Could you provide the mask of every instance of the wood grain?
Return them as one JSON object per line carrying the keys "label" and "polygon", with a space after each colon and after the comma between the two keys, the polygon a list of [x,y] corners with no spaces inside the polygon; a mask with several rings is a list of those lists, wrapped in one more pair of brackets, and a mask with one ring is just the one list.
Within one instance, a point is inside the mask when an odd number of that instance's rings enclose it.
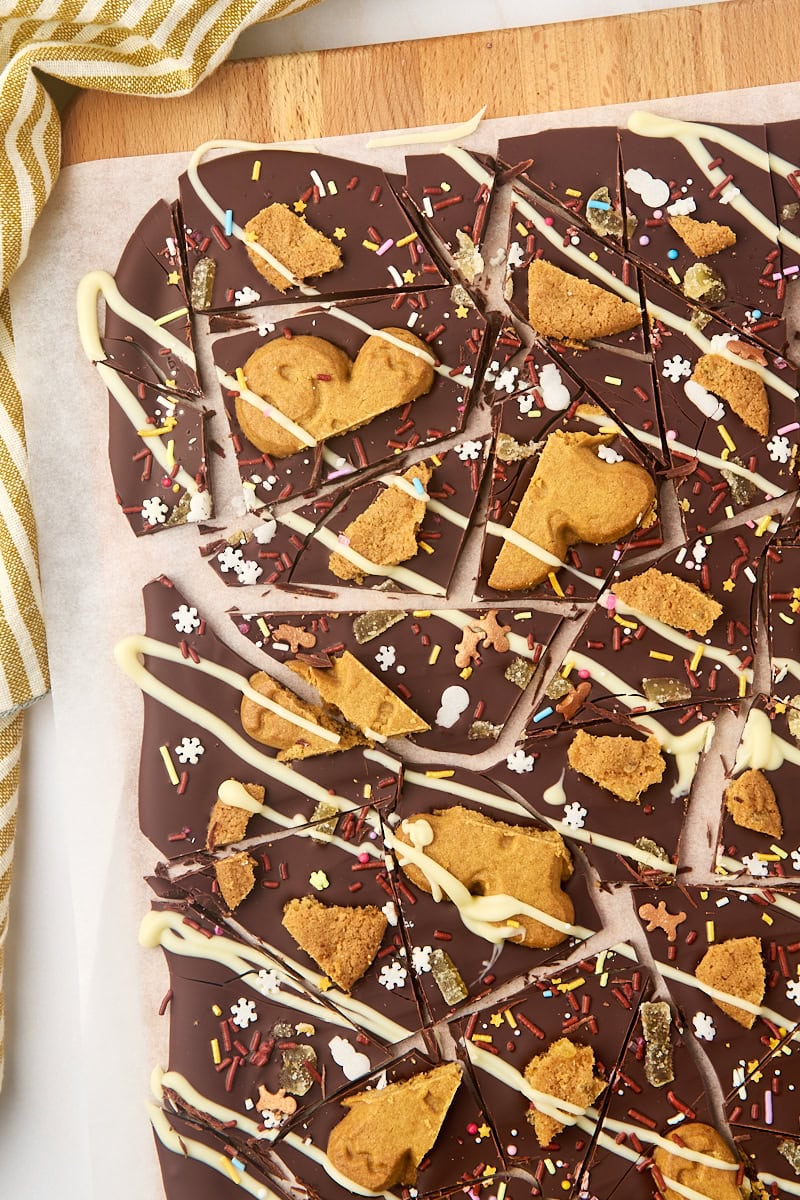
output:
{"label": "wood grain", "polygon": [[721,3],[625,16],[377,46],[306,53],[226,63],[190,96],[163,101],[93,92],[81,92],[69,105],[63,120],[63,163],[188,149],[217,136],[275,141],[462,120],[487,102],[489,118],[784,82],[797,78],[796,39],[786,32],[800,27],[800,0],[727,0]]}

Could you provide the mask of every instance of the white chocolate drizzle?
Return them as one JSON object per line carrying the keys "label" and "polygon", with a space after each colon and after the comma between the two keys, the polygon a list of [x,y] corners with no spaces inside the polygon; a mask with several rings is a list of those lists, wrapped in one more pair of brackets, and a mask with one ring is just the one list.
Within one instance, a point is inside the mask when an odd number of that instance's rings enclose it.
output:
{"label": "white chocolate drizzle", "polygon": [[442,143],[456,142],[464,139],[476,131],[485,113],[488,106],[484,105],[474,116],[461,123],[456,123],[422,131],[411,130],[404,133],[383,135],[369,139],[366,144],[367,149],[387,148],[411,145],[428,145]]}
{"label": "white chocolate drizzle", "polygon": [[230,1162],[219,1150],[215,1150],[210,1146],[195,1139],[190,1138],[183,1133],[179,1135],[170,1122],[164,1110],[157,1105],[148,1103],[147,1108],[149,1118],[157,1138],[165,1148],[182,1157],[187,1157],[213,1169],[230,1181],[234,1179],[230,1172],[235,1170],[237,1186],[258,1200],[279,1200],[276,1194],[269,1188],[253,1179],[244,1168],[223,1165],[223,1161]]}
{"label": "white chocolate drizzle", "polygon": [[737,751],[734,767],[734,775],[746,769],[766,770],[771,771],[779,769],[786,760],[800,766],[800,749],[774,733],[770,719],[766,712],[759,708],[752,708],[748,715]]}
{"label": "white chocolate drizzle", "polygon": [[[751,668],[743,668],[739,657],[726,649],[700,642],[682,633],[656,618],[649,615],[615,597],[615,610],[620,616],[631,615],[640,623],[645,625],[661,638],[688,652],[691,659],[699,649],[704,652],[704,656],[725,667],[737,677],[743,676],[748,682],[752,682],[753,672]],[[610,590],[613,592],[613,583]]]}
{"label": "white chocolate drizzle", "polygon": [[678,867],[671,862],[622,839],[618,839],[585,827],[579,828],[548,815],[545,820],[564,837],[584,842],[623,856],[666,875],[674,875]]}
{"label": "white chocolate drizzle", "polygon": [[276,1130],[261,1130],[259,1123],[227,1107],[200,1093],[184,1075],[176,1071],[164,1071],[158,1066],[153,1069],[151,1080],[151,1088],[158,1099],[163,1097],[163,1087],[173,1091],[192,1107],[207,1114],[214,1119],[224,1124],[234,1123],[241,1131],[258,1140],[274,1140]]}
{"label": "white chocolate drizzle", "polygon": [[774,670],[776,674],[783,672],[788,672],[796,678],[800,680],[800,662],[796,658],[775,656],[772,660]]}
{"label": "white chocolate drizzle", "polygon": [[449,796],[456,796],[473,801],[508,815],[530,819],[531,813],[519,803],[485,790],[467,785],[453,779],[429,776],[417,771],[406,769],[404,775],[404,782],[421,787],[445,792]]}
{"label": "white chocolate drizzle", "polygon": [[386,1191],[382,1192],[374,1192],[363,1187],[347,1177],[335,1167],[326,1153],[312,1142],[301,1137],[296,1133],[289,1131],[284,1136],[283,1141],[298,1152],[311,1159],[321,1166],[328,1176],[349,1194],[370,1197],[383,1197],[387,1200],[397,1200],[399,1193]]}
{"label": "white chocolate drizzle", "polygon": [[584,582],[596,591],[600,591],[604,585],[604,580],[591,576],[568,563],[530,539],[511,528],[489,519],[486,523],[486,532],[491,535],[510,543],[530,556],[543,562],[557,570],[564,569]]}

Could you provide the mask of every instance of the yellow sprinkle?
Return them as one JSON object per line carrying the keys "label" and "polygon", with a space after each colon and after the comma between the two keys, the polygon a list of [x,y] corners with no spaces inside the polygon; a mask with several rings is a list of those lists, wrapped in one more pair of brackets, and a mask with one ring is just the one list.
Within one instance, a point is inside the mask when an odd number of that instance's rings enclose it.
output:
{"label": "yellow sprinkle", "polygon": [[768,854],[764,852],[757,852],[755,856],[758,860],[765,862],[774,862],[779,860],[779,856],[775,854]]}
{"label": "yellow sprinkle", "polygon": [[690,670],[695,673],[704,655],[704,645],[698,645],[690,664]]}
{"label": "yellow sprinkle", "polygon": [[165,418],[163,425],[159,427],[146,427],[137,431],[138,436],[145,438],[157,436],[171,432],[177,424],[177,419],[171,416]]}
{"label": "yellow sprinkle", "polygon": [[544,1160],[545,1167],[549,1174],[553,1175],[556,1173],[556,1169],[552,1159],[548,1158]]}
{"label": "yellow sprinkle", "polygon": [[720,458],[725,461],[729,459],[731,451],[725,446],[720,453]]}
{"label": "yellow sprinkle", "polygon": [[561,598],[564,598],[565,594],[558,581],[554,572],[548,572],[548,579],[554,592]]}
{"label": "yellow sprinkle", "polygon": [[707,888],[701,888],[700,895],[701,899],[706,900],[709,894]]}
{"label": "yellow sprinkle", "polygon": [[460,673],[461,678],[465,680],[469,679],[473,672],[473,668],[468,666],[463,669]]}
{"label": "yellow sprinkle", "polygon": [[441,465],[442,459],[437,455],[431,455],[430,461],[437,467]]}
{"label": "yellow sprinkle", "polygon": [[180,485],[176,483],[172,485],[171,491],[175,494],[177,494],[180,490]]}
{"label": "yellow sprinkle", "polygon": [[787,852],[780,847],[774,844],[769,847],[779,859],[783,859],[788,856]]}
{"label": "yellow sprinkle", "polygon": [[732,506],[729,505],[725,507],[725,514],[728,519],[734,518],[734,510]]}
{"label": "yellow sprinkle", "polygon": [[615,613],[614,620],[623,627],[634,629],[638,628],[638,623],[629,617],[624,617]]}
{"label": "yellow sprinkle", "polygon": [[524,612],[517,612],[513,614],[513,619],[518,620],[523,620],[530,619],[534,614],[530,611],[526,611]]}
{"label": "yellow sprinkle", "polygon": [[668,270],[668,273],[673,282],[677,285],[681,284],[680,283],[680,277],[674,267],[670,266]]}
{"label": "yellow sprinkle", "polygon": [[219,1160],[230,1177],[237,1186],[241,1181],[241,1177],[228,1158],[224,1155],[220,1155]]}
{"label": "yellow sprinkle", "polygon": [[166,378],[165,383],[166,387],[171,388],[176,388],[176,380],[173,378]]}
{"label": "yellow sprinkle", "polygon": [[571,1189],[572,1185],[571,1181],[564,1179],[566,1180],[562,1180],[561,1185],[562,1190],[567,1190]]}
{"label": "yellow sprinkle", "polygon": [[246,388],[247,386],[246,378],[243,369],[240,367],[236,367],[236,378],[237,382],[242,389]]}
{"label": "yellow sprinkle", "polygon": [[265,639],[270,639],[270,630],[266,623],[262,617],[258,617],[256,622],[258,627]]}
{"label": "yellow sprinkle", "polygon": [[245,229],[243,232],[243,238],[244,242],[248,243],[252,243],[256,241],[256,237],[254,231]]}
{"label": "yellow sprinkle", "polygon": [[438,770],[440,771],[432,770],[425,771],[426,777],[438,779],[451,778],[455,773],[453,769]]}
{"label": "yellow sprinkle", "polygon": [[217,1017],[222,1017],[222,1009],[218,1005],[214,1004],[211,1011]]}
{"label": "yellow sprinkle", "polygon": [[397,241],[395,244],[397,248],[402,248],[415,240],[417,236],[415,233],[413,233]]}
{"label": "yellow sprinkle", "polygon": [[505,1009],[503,1015],[507,1022],[512,1029],[517,1029],[517,1023],[513,1014],[510,1009]]}
{"label": "yellow sprinkle", "polygon": [[211,1046],[212,1058],[215,1065],[218,1065],[221,1061],[221,1054],[218,1039],[215,1038],[211,1040]]}
{"label": "yellow sprinkle", "polygon": [[598,261],[598,256],[597,252],[593,251],[591,251],[589,255],[590,259],[595,262]]}
{"label": "yellow sprinkle", "polygon": [[768,912],[762,912],[762,921],[770,926],[775,922],[773,918]]}
{"label": "yellow sprinkle", "polygon": [[598,954],[595,966],[595,974],[599,974],[603,972],[604,967],[608,952],[607,950],[603,950]]}
{"label": "yellow sprinkle", "polygon": [[441,652],[441,645],[438,644],[433,647],[429,656],[429,665],[435,665],[438,659]]}
{"label": "yellow sprinkle", "polygon": [[155,320],[155,324],[160,325],[166,324],[177,318],[188,314],[188,308],[184,307],[173,311]]}
{"label": "yellow sprinkle", "polygon": [[609,977],[609,973],[607,971],[603,971],[600,977],[600,985],[603,989],[607,986]]}
{"label": "yellow sprinkle", "polygon": [[580,198],[582,194],[581,190],[577,190],[572,188],[565,189],[565,195],[575,198]]}
{"label": "yellow sprinkle", "polygon": [[491,1044],[493,1040],[491,1035],[479,1034],[473,1034],[472,1039],[473,1042],[478,1043]]}
{"label": "yellow sprinkle", "polygon": [[419,541],[418,544],[419,548],[424,550],[427,554],[434,554],[434,548],[427,543],[423,541]]}
{"label": "yellow sprinkle", "polygon": [[568,659],[563,666],[560,673],[563,678],[568,678],[575,666],[574,662]]}
{"label": "yellow sprinkle", "polygon": [[333,985],[331,980],[326,976],[321,976],[319,980],[317,985],[321,991],[325,992],[330,989]]}
{"label": "yellow sprinkle", "polygon": [[166,456],[166,465],[169,470],[175,465],[174,448],[174,439],[169,439],[167,443]]}
{"label": "yellow sprinkle", "polygon": [[724,876],[728,875],[728,871],[721,864],[717,863],[713,873]]}
{"label": "yellow sprinkle", "polygon": [[719,434],[727,447],[730,453],[734,452],[736,448],[735,444],[724,425],[721,424],[717,426]]}
{"label": "yellow sprinkle", "polygon": [[706,923],[706,931],[707,943],[712,944],[715,940],[715,926],[713,920],[708,920]]}
{"label": "yellow sprinkle", "polygon": [[748,681],[747,678],[746,673],[742,672],[739,676],[738,692],[739,698],[743,698],[746,694]]}
{"label": "yellow sprinkle", "polygon": [[367,800],[371,799],[372,793],[372,785],[369,783],[365,783],[362,793],[363,798]]}
{"label": "yellow sprinkle", "polygon": [[411,613],[414,617],[425,618],[429,617],[431,614],[431,610],[415,610]]}
{"label": "yellow sprinkle", "polygon": [[674,656],[671,654],[650,650],[649,655],[651,658],[669,662],[674,661]]}
{"label": "yellow sprinkle", "polygon": [[756,527],[755,532],[756,536],[761,537],[768,529],[772,521],[772,515],[767,514],[760,519]]}
{"label": "yellow sprinkle", "polygon": [[559,990],[563,993],[570,992],[584,985],[586,981],[583,977],[579,977],[567,983],[559,985]]}
{"label": "yellow sprinkle", "polygon": [[621,378],[617,377],[610,376],[606,376],[604,380],[606,384],[617,386],[621,386],[622,382]]}
{"label": "yellow sprinkle", "polygon": [[518,222],[515,227],[516,230],[521,237],[527,238],[528,234],[528,229],[520,222]]}
{"label": "yellow sprinkle", "polygon": [[373,251],[377,251],[379,249],[379,245],[377,243],[367,240],[362,241],[362,245],[366,248]]}
{"label": "yellow sprinkle", "polygon": [[505,1200],[505,1197],[507,1189],[507,1184],[505,1180],[501,1180],[498,1186],[497,1191],[497,1200]]}
{"label": "yellow sprinkle", "polygon": [[779,616],[781,620],[790,625],[794,624],[794,619],[790,617],[785,613],[779,612]]}
{"label": "yellow sprinkle", "polygon": [[253,164],[251,179],[254,181],[258,181],[260,177],[261,167],[261,160],[256,159]]}
{"label": "yellow sprinkle", "polygon": [[170,782],[176,787],[179,782],[179,777],[170,755],[167,745],[163,745],[159,748]]}

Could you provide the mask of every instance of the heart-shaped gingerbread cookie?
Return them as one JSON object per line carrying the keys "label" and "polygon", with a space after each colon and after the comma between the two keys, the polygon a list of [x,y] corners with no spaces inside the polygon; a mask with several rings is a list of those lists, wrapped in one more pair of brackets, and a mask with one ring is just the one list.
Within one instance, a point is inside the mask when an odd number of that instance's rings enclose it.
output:
{"label": "heart-shaped gingerbread cookie", "polygon": [[[274,339],[261,346],[248,359],[243,370],[249,388],[319,442],[360,427],[382,413],[406,405],[429,392],[435,379],[430,348],[408,329],[388,327],[369,335],[353,363],[345,352],[327,340],[313,336]],[[244,435],[260,450],[274,458],[284,458],[304,448],[298,438],[241,396],[236,400],[236,414]]]}

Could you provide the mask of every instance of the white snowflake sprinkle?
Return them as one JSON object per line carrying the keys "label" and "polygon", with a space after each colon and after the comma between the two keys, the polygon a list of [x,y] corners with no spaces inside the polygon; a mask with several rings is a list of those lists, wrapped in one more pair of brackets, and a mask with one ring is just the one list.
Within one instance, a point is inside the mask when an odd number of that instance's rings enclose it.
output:
{"label": "white snowflake sprinkle", "polygon": [[271,322],[265,322],[258,325],[257,329],[259,336],[266,337],[268,333],[273,333],[275,330],[275,324]]}
{"label": "white snowflake sprinkle", "polygon": [[412,948],[412,967],[417,974],[423,974],[431,971],[431,965],[430,960],[433,947],[427,944],[426,946]]}
{"label": "white snowflake sprinkle", "polygon": [[279,994],[280,990],[280,978],[278,974],[274,969],[269,970],[261,968],[258,973],[254,985],[260,993],[266,996],[275,996]]}
{"label": "white snowflake sprinkle", "polygon": [[509,246],[507,261],[509,268],[514,269],[520,266],[524,258],[525,254],[521,244],[515,241]]}
{"label": "white snowflake sprinkle", "polygon": [[197,608],[181,604],[177,610],[171,614],[178,633],[190,634],[200,626],[200,620]]}
{"label": "white snowflake sprinkle", "polygon": [[520,415],[529,415],[535,407],[535,394],[532,390],[519,395],[517,399]]}
{"label": "white snowflake sprinkle", "polygon": [[394,902],[390,900],[383,905],[381,910],[387,921],[390,926],[396,927],[398,923],[398,917],[397,908]]}
{"label": "white snowflake sprinkle", "polygon": [[786,990],[788,999],[792,1001],[797,1005],[800,1006],[800,980],[791,980],[787,982]]}
{"label": "white snowflake sprinkle", "polygon": [[692,549],[692,556],[695,562],[702,563],[707,555],[707,545],[701,540],[697,540]]}
{"label": "white snowflake sprinkle", "polygon": [[528,773],[533,771],[535,761],[533,755],[526,755],[522,748],[516,748],[512,753],[507,756],[506,763],[507,768],[511,771],[518,774]]}
{"label": "white snowflake sprinkle", "polygon": [[181,764],[185,764],[196,765],[204,752],[204,748],[198,737],[184,737],[180,743],[175,748],[175,754]]}
{"label": "white snowflake sprinkle", "polygon": [[375,659],[379,666],[382,672],[385,672],[396,663],[396,651],[394,646],[388,645],[380,648],[379,652],[376,654]]}
{"label": "white snowflake sprinkle", "polygon": [[796,872],[800,873],[800,848],[799,848],[791,852],[791,857],[793,868]]}
{"label": "white snowflake sprinkle", "polygon": [[222,572],[226,573],[231,570],[238,572],[244,561],[243,553],[241,549],[228,546],[221,552],[217,556],[217,562]]}
{"label": "white snowflake sprinkle", "polygon": [[743,864],[746,868],[749,874],[753,876],[767,876],[769,872],[767,863],[756,855],[745,855],[742,860]]}
{"label": "white snowflake sprinkle", "polygon": [[482,448],[482,443],[479,441],[467,441],[453,447],[460,460],[465,462],[478,459]]}
{"label": "white snowflake sprinkle", "polygon": [[715,1038],[716,1030],[712,1017],[702,1012],[697,1012],[693,1018],[693,1023],[695,1035],[699,1040],[704,1040],[711,1041]]}
{"label": "white snowflake sprinkle", "polygon": [[598,457],[604,461],[611,464],[618,463],[623,461],[623,456],[610,446],[604,445],[599,445],[597,452]]}
{"label": "white snowflake sprinkle", "polygon": [[240,583],[244,585],[253,584],[257,582],[263,572],[262,566],[254,560],[244,560],[236,570],[237,578]]}
{"label": "white snowflake sprinkle", "polygon": [[500,391],[505,390],[509,395],[514,391],[519,373],[519,368],[515,367],[506,367],[497,376],[494,382],[494,391]]}
{"label": "white snowflake sprinkle", "polygon": [[258,1019],[255,1003],[247,998],[241,997],[235,1005],[231,1005],[232,1023],[241,1029],[245,1029],[252,1023]]}
{"label": "white snowflake sprinkle", "polygon": [[277,521],[271,517],[267,517],[258,525],[253,528],[252,532],[256,542],[260,545],[268,545],[273,539],[277,531]]}
{"label": "white snowflake sprinkle", "polygon": [[677,354],[671,358],[664,361],[661,374],[674,383],[678,383],[681,379],[690,375],[692,370],[690,361]]}
{"label": "white snowflake sprinkle", "polygon": [[407,978],[408,971],[396,958],[389,963],[385,963],[382,965],[378,981],[380,985],[384,986],[388,991],[403,987]]}
{"label": "white snowflake sprinkle", "polygon": [[577,802],[566,805],[564,809],[563,822],[572,828],[579,829],[584,827],[585,819],[588,814],[587,809],[583,807]]}
{"label": "white snowflake sprinkle", "polygon": [[143,500],[142,509],[142,514],[149,526],[153,527],[165,523],[169,510],[168,506],[158,496]]}
{"label": "white snowflake sprinkle", "polygon": [[234,292],[234,303],[237,307],[256,303],[261,299],[260,294],[248,286]]}
{"label": "white snowflake sprinkle", "polygon": [[788,438],[775,434],[767,444],[767,448],[771,461],[781,464],[787,463],[791,456],[791,446]]}

